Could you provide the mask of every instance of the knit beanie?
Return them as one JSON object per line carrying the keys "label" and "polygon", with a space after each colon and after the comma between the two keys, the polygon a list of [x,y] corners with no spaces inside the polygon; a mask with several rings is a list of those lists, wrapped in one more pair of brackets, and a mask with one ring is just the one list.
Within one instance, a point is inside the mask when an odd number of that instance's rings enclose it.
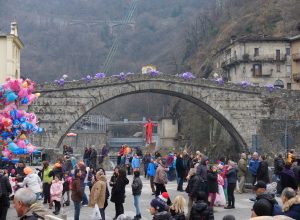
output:
{"label": "knit beanie", "polygon": [[169,196],[167,192],[163,192],[162,194],[158,196],[158,199],[165,203],[166,204],[169,198]]}
{"label": "knit beanie", "polygon": [[150,204],[151,206],[151,207],[155,208],[158,212],[162,212],[166,210],[166,205],[159,200],[160,199],[153,199]]}
{"label": "knit beanie", "polygon": [[23,171],[25,175],[27,175],[31,173],[32,173],[32,169],[29,167],[25,167]]}

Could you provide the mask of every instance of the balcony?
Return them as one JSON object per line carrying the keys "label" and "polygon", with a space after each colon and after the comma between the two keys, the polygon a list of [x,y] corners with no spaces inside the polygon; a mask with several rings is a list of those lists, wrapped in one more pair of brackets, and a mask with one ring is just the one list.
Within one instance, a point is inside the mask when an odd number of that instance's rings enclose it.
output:
{"label": "balcony", "polygon": [[292,56],[293,61],[298,62],[300,61],[300,53],[294,53]]}
{"label": "balcony", "polygon": [[229,58],[224,60],[221,64],[221,67],[224,68],[231,68],[229,67],[237,64],[240,63],[261,62],[273,63],[276,62],[287,62],[287,56],[285,55],[277,56],[274,54],[261,55],[257,56],[246,54],[244,54],[244,55],[232,57]]}
{"label": "balcony", "polygon": [[300,73],[293,73],[293,80],[296,82],[300,82]]}

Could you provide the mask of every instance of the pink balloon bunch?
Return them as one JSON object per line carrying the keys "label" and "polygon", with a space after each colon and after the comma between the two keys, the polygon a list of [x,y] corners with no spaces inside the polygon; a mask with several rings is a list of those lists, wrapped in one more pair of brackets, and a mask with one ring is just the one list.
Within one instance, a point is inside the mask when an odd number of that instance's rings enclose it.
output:
{"label": "pink balloon bunch", "polygon": [[0,86],[0,105],[2,105],[0,112],[0,140],[3,145],[3,149],[2,153],[4,157],[11,158],[13,155],[34,153],[36,151],[36,147],[31,144],[27,139],[28,134],[35,134],[43,132],[43,129],[37,126],[38,121],[36,115],[32,112],[26,112],[22,106],[27,106],[34,102],[40,95],[39,93],[33,93],[35,88],[35,83],[29,79],[24,80],[22,79],[15,79],[7,78],[5,83]]}

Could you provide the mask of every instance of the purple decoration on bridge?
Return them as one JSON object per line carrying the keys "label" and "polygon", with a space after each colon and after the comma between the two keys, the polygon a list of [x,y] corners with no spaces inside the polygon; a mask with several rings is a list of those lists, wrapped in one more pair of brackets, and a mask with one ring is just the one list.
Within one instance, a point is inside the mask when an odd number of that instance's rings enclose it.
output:
{"label": "purple decoration on bridge", "polygon": [[250,83],[246,81],[241,81],[240,83],[241,87],[246,88],[252,85],[250,84],[252,83]]}
{"label": "purple decoration on bridge", "polygon": [[60,86],[64,86],[65,81],[64,78],[62,78],[58,80],[55,80],[55,84],[56,83]]}
{"label": "purple decoration on bridge", "polygon": [[275,89],[274,85],[270,84],[268,84],[265,86],[269,92],[271,92]]}
{"label": "purple decoration on bridge", "polygon": [[119,79],[123,81],[126,80],[126,76],[124,72],[121,72],[119,75]]}
{"label": "purple decoration on bridge", "polygon": [[215,81],[220,85],[224,85],[224,81],[222,77],[215,79]]}
{"label": "purple decoration on bridge", "polygon": [[147,71],[147,74],[151,76],[151,77],[155,77],[159,75],[161,73],[159,71],[155,70],[151,70]]}
{"label": "purple decoration on bridge", "polygon": [[106,74],[104,73],[96,73],[94,77],[96,79],[102,79],[106,77]]}
{"label": "purple decoration on bridge", "polygon": [[197,78],[192,74],[194,73],[189,72],[185,72],[183,73],[178,75],[179,77],[185,80],[189,80]]}
{"label": "purple decoration on bridge", "polygon": [[93,79],[90,75],[88,75],[85,77],[81,79],[84,80],[86,83],[90,83]]}

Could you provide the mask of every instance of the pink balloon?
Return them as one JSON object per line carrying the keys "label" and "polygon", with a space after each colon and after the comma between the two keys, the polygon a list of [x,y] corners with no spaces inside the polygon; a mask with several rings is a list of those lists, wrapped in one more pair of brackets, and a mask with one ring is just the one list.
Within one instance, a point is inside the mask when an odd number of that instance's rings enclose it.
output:
{"label": "pink balloon", "polygon": [[25,113],[27,113],[23,110],[17,110],[17,118],[19,119],[24,116],[25,116]]}
{"label": "pink balloon", "polygon": [[17,142],[18,147],[22,148],[26,148],[26,145],[25,140],[18,139]]}
{"label": "pink balloon", "polygon": [[8,87],[9,88],[13,91],[19,91],[22,83],[22,80],[11,80],[13,79],[7,81]]}
{"label": "pink balloon", "polygon": [[37,121],[36,115],[33,113],[27,113],[26,116],[27,121],[31,122],[33,125],[36,125]]}
{"label": "pink balloon", "polygon": [[27,88],[21,88],[19,92],[18,93],[18,97],[23,98],[27,96],[28,94]]}

